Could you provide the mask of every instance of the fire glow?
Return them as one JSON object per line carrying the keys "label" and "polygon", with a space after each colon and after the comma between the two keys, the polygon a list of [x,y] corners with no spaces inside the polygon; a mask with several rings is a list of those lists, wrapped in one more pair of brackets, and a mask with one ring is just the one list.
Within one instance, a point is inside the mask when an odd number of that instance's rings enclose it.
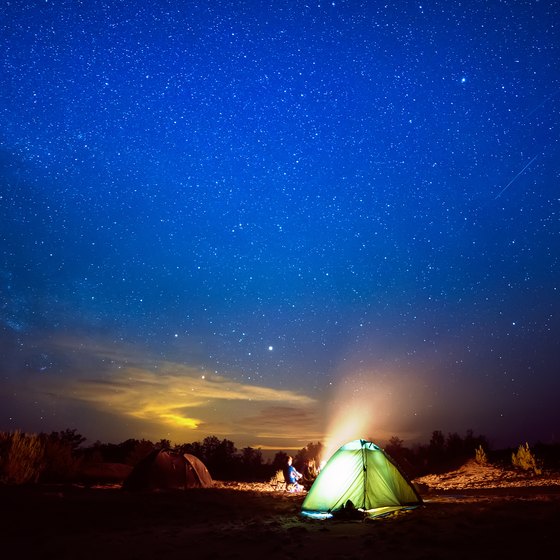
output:
{"label": "fire glow", "polygon": [[336,390],[336,395],[332,402],[332,410],[330,416],[330,421],[325,438],[325,446],[323,460],[327,460],[339,447],[350,441],[366,438],[375,442],[393,436],[383,427],[388,425],[389,412],[395,408],[396,404],[392,386],[389,382],[387,376],[374,373],[366,374],[362,373],[345,377],[338,386]]}

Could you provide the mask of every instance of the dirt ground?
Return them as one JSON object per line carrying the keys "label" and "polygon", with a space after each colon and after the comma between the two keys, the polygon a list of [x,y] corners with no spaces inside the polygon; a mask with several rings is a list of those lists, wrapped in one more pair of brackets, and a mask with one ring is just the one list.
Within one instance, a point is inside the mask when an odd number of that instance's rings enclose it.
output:
{"label": "dirt ground", "polygon": [[176,558],[268,558],[345,559],[378,558],[447,559],[526,558],[555,549],[560,525],[560,476],[550,473],[535,477],[471,463],[452,473],[424,477],[416,481],[424,501],[424,506],[385,518],[375,519],[317,521],[302,517],[299,512],[304,495],[278,491],[268,484],[216,483],[214,488],[167,492],[135,493],[124,492],[118,484],[88,487],[82,485],[19,487],[0,487],[0,528],[2,557],[77,559],[151,559],[169,554]]}

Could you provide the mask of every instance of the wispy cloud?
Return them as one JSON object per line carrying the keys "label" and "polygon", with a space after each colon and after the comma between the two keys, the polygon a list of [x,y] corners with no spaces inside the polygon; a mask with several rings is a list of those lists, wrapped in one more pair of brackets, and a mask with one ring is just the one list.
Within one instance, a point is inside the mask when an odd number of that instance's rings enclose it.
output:
{"label": "wispy cloud", "polygon": [[129,438],[158,440],[165,437],[175,443],[199,441],[210,435],[230,439],[239,447],[251,446],[266,449],[295,449],[322,438],[325,405],[309,395],[294,389],[277,388],[244,381],[240,375],[235,379],[209,372],[198,366],[158,360],[156,356],[127,344],[121,344],[98,337],[87,339],[65,335],[50,340],[52,360],[64,365],[66,373],[60,375],[18,376],[11,394],[14,408],[32,415],[39,407],[42,414],[40,430],[63,430],[69,422],[92,440],[117,442]]}
{"label": "wispy cloud", "polygon": [[274,405],[261,408],[255,415],[245,416],[239,419],[238,425],[248,431],[252,431],[259,434],[263,437],[279,437],[286,438],[293,437],[294,433],[298,431],[306,434],[306,437],[313,433],[313,427],[318,423],[317,412],[314,407],[291,406],[285,404],[281,405]]}
{"label": "wispy cloud", "polygon": [[[286,439],[294,436],[302,426],[312,425],[316,417],[312,412],[316,404],[316,400],[302,393],[234,381],[223,376],[204,374],[200,369],[170,362],[128,365],[118,358],[118,353],[111,352],[111,359],[116,366],[99,374],[88,373],[72,379],[60,380],[55,388],[59,398],[79,403],[94,413],[110,413],[113,417],[132,420],[142,428],[142,432],[183,442],[211,435],[233,438],[240,437],[252,440],[247,445],[256,445],[265,440]],[[103,351],[97,346],[94,352],[97,363]],[[49,393],[53,391],[53,379],[48,382]]]}

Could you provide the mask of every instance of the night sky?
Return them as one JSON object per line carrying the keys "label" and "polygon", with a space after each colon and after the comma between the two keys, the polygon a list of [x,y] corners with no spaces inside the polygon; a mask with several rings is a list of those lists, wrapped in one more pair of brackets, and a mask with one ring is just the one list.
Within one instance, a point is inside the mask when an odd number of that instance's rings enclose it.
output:
{"label": "night sky", "polygon": [[0,430],[36,432],[75,429],[91,441],[120,443],[128,438],[190,442],[212,435],[232,440],[238,448],[298,449],[310,442],[369,438],[381,444],[396,435],[407,444],[428,442],[433,431],[484,434],[495,447],[531,442],[559,442],[560,422],[560,6],[548,0],[426,1],[207,1],[12,0],[0,4]]}

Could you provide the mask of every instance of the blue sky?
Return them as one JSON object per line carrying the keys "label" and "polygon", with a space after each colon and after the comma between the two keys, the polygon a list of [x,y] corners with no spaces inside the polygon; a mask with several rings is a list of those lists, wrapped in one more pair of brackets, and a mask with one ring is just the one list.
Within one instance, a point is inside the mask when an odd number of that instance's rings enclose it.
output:
{"label": "blue sky", "polygon": [[14,2],[0,6],[1,83],[0,96],[0,346],[2,350],[0,430],[48,431],[75,428],[90,440],[121,441],[129,437],[193,442],[211,434],[229,438],[240,446],[288,448],[335,437],[336,428],[348,424],[348,439],[365,436],[382,443],[395,434],[407,442],[428,441],[432,430],[482,433],[497,445],[558,440],[559,276],[559,107],[560,94],[558,8],[555,2],[429,2],[152,2]]}

